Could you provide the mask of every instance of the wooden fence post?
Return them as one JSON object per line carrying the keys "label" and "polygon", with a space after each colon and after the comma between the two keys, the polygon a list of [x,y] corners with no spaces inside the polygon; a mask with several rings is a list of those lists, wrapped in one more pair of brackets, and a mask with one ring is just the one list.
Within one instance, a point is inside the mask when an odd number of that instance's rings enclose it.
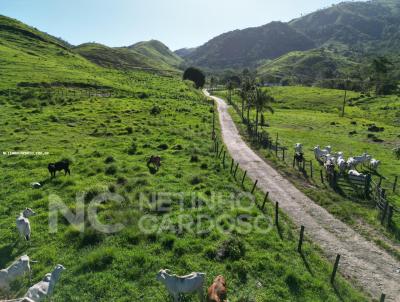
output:
{"label": "wooden fence post", "polygon": [[311,159],[310,161],[310,175],[312,179],[313,177],[313,163]]}
{"label": "wooden fence post", "polygon": [[322,182],[324,185],[324,179],[322,170],[320,170],[321,183]]}
{"label": "wooden fence post", "polygon": [[226,155],[226,151],[224,151],[223,158],[223,166],[225,169],[225,163]]}
{"label": "wooden fence post", "polygon": [[246,170],[245,172],[242,179],[242,184],[241,182],[242,186],[244,186],[245,176],[246,178],[247,172]]}
{"label": "wooden fence post", "polygon": [[[388,200],[385,200],[385,203],[384,208],[382,214],[381,220],[381,224],[383,224],[385,220],[388,209],[389,204]],[[384,190],[382,190],[382,198],[384,195]]]}
{"label": "wooden fence post", "polygon": [[275,223],[278,228],[279,225],[279,202],[276,202],[275,211]]}
{"label": "wooden fence post", "polygon": [[254,194],[254,192],[258,183],[258,180],[256,180],[252,189],[251,194]]}
{"label": "wooden fence post", "polygon": [[233,172],[234,160],[232,157],[231,164],[230,173],[232,173]]}
{"label": "wooden fence post", "polygon": [[382,293],[380,300],[380,302],[384,302],[386,298],[386,295]]}
{"label": "wooden fence post", "polygon": [[301,226],[300,237],[299,239],[298,250],[299,253],[302,253],[302,248],[304,236],[305,227],[303,226]]}
{"label": "wooden fence post", "polygon": [[283,147],[283,161],[285,161],[285,149]]}
{"label": "wooden fence post", "polygon": [[336,274],[338,269],[340,258],[341,257],[339,253],[336,258],[336,259],[333,270],[331,277],[331,284],[333,284],[335,279]]}
{"label": "wooden fence post", "polygon": [[293,168],[295,168],[296,160],[296,155],[294,155],[293,162]]}
{"label": "wooden fence post", "polygon": [[393,193],[395,193],[397,188],[398,178],[398,176],[396,176],[393,184]]}
{"label": "wooden fence post", "polygon": [[269,196],[269,192],[267,192],[265,196],[261,210],[264,211],[265,206]]}
{"label": "wooden fence post", "polygon": [[225,147],[221,146],[221,149],[219,153],[218,158],[221,158],[221,156],[224,150],[224,148]]}

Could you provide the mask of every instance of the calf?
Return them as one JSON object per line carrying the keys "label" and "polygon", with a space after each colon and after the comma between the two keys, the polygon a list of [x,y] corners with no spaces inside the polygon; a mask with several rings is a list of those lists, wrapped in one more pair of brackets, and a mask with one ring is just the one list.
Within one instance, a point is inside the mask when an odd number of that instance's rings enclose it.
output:
{"label": "calf", "polygon": [[69,167],[69,161],[59,161],[61,162],[51,163],[48,165],[48,169],[51,175],[51,177],[55,177],[56,176],[56,172],[59,171],[64,170],[66,176],[68,172],[69,176],[71,173]]}
{"label": "calf", "polygon": [[174,302],[178,302],[179,296],[182,293],[190,293],[197,292],[201,301],[203,301],[203,289],[205,277],[205,273],[192,273],[186,276],[178,276],[170,274],[169,270],[163,269],[158,272],[156,279],[164,284],[168,291],[172,296],[174,298]]}
{"label": "calf", "polygon": [[216,277],[213,284],[208,288],[207,301],[208,302],[226,302],[227,300],[227,293],[226,282],[223,276],[219,276],[217,277]]}
{"label": "calf", "polygon": [[32,209],[28,208],[27,208],[22,212],[20,214],[16,220],[16,224],[19,234],[23,237],[28,241],[30,240],[31,233],[31,229],[30,224],[28,217],[35,216],[36,214]]}

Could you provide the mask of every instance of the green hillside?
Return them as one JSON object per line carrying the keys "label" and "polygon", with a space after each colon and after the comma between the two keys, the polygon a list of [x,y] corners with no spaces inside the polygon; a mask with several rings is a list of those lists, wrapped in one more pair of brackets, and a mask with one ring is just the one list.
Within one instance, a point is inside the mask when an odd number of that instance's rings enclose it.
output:
{"label": "green hillside", "polygon": [[172,52],[164,45],[160,42],[156,41],[151,41],[149,42],[141,42],[133,46],[113,48],[96,43],[86,43],[73,48],[73,51],[81,55],[96,64],[104,67],[121,69],[126,70],[144,69],[165,70],[178,72],[183,60]]}
{"label": "green hillside", "polygon": [[[0,268],[6,267],[24,253],[39,262],[32,264],[32,281],[25,278],[13,283],[7,298],[21,297],[31,285],[39,281],[59,262],[67,268],[56,285],[52,301],[125,301],[162,302],[171,300],[164,287],[155,277],[160,268],[168,268],[179,274],[202,270],[207,274],[206,285],[210,284],[215,276],[223,274],[229,282],[229,300],[233,302],[246,301],[368,301],[366,297],[341,276],[337,276],[335,287],[330,284],[332,266],[306,237],[302,258],[297,251],[298,231],[284,215],[280,216],[280,232],[270,225],[274,205],[266,203],[266,217],[250,199],[239,200],[243,187],[214,154],[211,141],[213,106],[189,84],[174,76],[162,76],[153,72],[123,71],[98,66],[66,48],[55,39],[19,23],[17,27],[0,27],[0,155]],[[85,219],[74,226],[61,216],[58,220],[58,232],[49,234],[49,203],[54,200],[51,196],[59,198],[73,214],[83,207]],[[32,233],[30,245],[18,239],[14,220],[26,206],[31,208],[38,214],[30,218]],[[97,231],[88,217],[90,202],[99,195],[107,198],[97,207],[99,224],[124,224],[124,229],[116,234]],[[68,159],[71,163],[71,176],[60,173],[52,180],[47,170],[48,163]],[[147,168],[146,161],[152,155],[161,155],[162,163],[159,171]],[[264,193],[254,191],[258,202],[264,199]],[[113,97],[105,97],[104,88],[114,92]],[[121,204],[113,199],[111,193],[124,199]],[[153,219],[142,225],[138,224],[142,217]],[[245,227],[257,220],[258,229]],[[41,188],[33,189],[32,182],[41,182]],[[185,302],[197,301],[197,297],[187,296]],[[248,191],[253,184],[245,180],[244,187]],[[207,216],[215,226],[210,231],[208,222]],[[33,152],[26,155],[11,152]],[[11,21],[2,17],[2,24]],[[233,199],[241,205],[233,206]],[[0,300],[7,296],[0,292]],[[243,177],[243,171],[238,171],[238,176]],[[76,199],[84,202],[77,206]]]}
{"label": "green hillside", "polygon": [[229,32],[216,37],[196,49],[189,52],[185,59],[193,64],[213,69],[235,68],[254,67],[260,60],[273,59],[292,51],[299,50],[307,50],[315,47],[314,43],[309,39],[286,24],[281,22],[273,22],[261,27],[251,28]]}
{"label": "green hillside", "polygon": [[360,67],[359,63],[352,61],[348,58],[339,54],[326,49],[318,49],[302,52],[291,52],[282,56],[282,57],[269,61],[257,68],[258,74],[267,81],[279,82],[287,84],[296,83],[313,84],[322,79],[342,78],[352,76],[352,75],[357,76],[357,73]]}
{"label": "green hillside", "polygon": [[128,47],[129,49],[141,54],[146,57],[155,62],[161,66],[165,65],[168,66],[172,66],[179,69],[183,63],[183,59],[171,51],[167,46],[160,42],[155,40],[140,42]]}

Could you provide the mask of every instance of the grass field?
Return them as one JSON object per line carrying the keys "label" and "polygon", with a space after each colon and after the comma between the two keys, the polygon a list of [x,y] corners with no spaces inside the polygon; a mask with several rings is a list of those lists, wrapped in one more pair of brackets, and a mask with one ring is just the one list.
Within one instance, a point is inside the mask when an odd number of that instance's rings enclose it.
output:
{"label": "grass field", "polygon": [[[251,200],[243,199],[240,206],[232,207],[244,190],[215,156],[212,149],[211,134],[212,107],[191,85],[176,78],[141,72],[123,72],[99,67],[59,45],[58,41],[22,24],[2,17],[0,25],[1,72],[0,77],[0,183],[0,268],[10,265],[14,259],[24,254],[39,262],[32,265],[32,282],[28,284],[28,278],[14,282],[9,298],[21,297],[30,285],[37,282],[59,262],[67,268],[56,287],[52,301],[171,301],[164,287],[154,278],[159,269],[168,268],[179,274],[200,271],[207,273],[207,285],[219,274],[225,275],[228,283],[230,301],[369,301],[356,287],[339,276],[335,288],[329,282],[332,267],[316,246],[306,240],[304,247],[304,260],[297,252],[298,232],[282,214],[280,236]],[[74,213],[84,208],[86,217],[75,228],[61,215],[58,220],[58,232],[49,234],[50,207],[55,195]],[[30,244],[18,240],[14,219],[27,206],[39,214],[31,218],[32,236]],[[117,233],[107,234],[96,229],[89,219],[91,200],[99,195],[107,197],[98,208],[99,222],[110,224],[122,223],[125,227]],[[71,160],[71,177],[60,174],[51,180],[46,165],[62,159]],[[113,98],[87,97],[80,90],[101,91],[102,85],[122,96]],[[162,156],[162,166],[157,173],[147,167],[146,162],[151,155]],[[208,230],[200,215],[207,216],[216,227],[199,235],[192,227]],[[243,228],[261,218],[258,225],[269,232],[261,234],[254,229],[244,233]],[[146,215],[153,219],[146,224],[148,232],[144,232],[139,223]],[[182,193],[183,197],[174,194],[169,203],[161,193]],[[24,155],[17,152],[49,152],[41,155]],[[267,217],[272,218],[272,205],[266,204]],[[150,196],[159,193],[157,202],[149,203]],[[113,200],[111,193],[116,194],[123,199],[122,203]],[[44,185],[39,189],[31,188],[33,181]],[[32,88],[20,88],[23,82],[29,82]],[[76,204],[76,197],[83,197],[84,204]],[[256,190],[257,201],[265,197]],[[196,301],[195,297],[189,296],[183,301]],[[247,179],[245,186],[248,190],[251,185]],[[154,205],[164,205],[163,211]],[[84,233],[76,229],[83,226]],[[235,230],[227,232],[233,226]]]}
{"label": "grass field", "polygon": [[[268,89],[276,99],[274,106],[275,114],[265,113],[265,119],[269,127],[263,127],[263,131],[268,132],[274,140],[279,133],[279,140],[280,144],[289,148],[289,152],[293,153],[293,146],[297,143],[303,143],[306,159],[314,159],[313,148],[317,145],[323,146],[332,145],[334,152],[343,151],[347,157],[363,154],[361,153],[366,152],[381,160],[382,164],[378,172],[388,179],[383,181],[383,186],[387,187],[392,202],[400,207],[400,199],[398,194],[392,194],[390,190],[395,176],[400,174],[400,162],[395,159],[392,149],[400,144],[399,131],[399,120],[400,98],[396,96],[378,98],[362,97],[357,93],[349,92],[348,97],[351,101],[352,106],[347,106],[345,117],[341,118],[340,113],[344,95],[344,91],[305,87],[276,87]],[[350,199],[342,198],[336,194],[306,185],[302,188],[322,205],[348,223],[355,225],[366,222],[388,235],[393,236],[382,228],[377,219],[378,212],[368,204]],[[377,143],[368,137],[368,127],[371,123],[385,128],[384,132],[373,134],[384,142]],[[241,122],[240,118],[232,108],[231,112],[238,124]],[[235,95],[234,100],[240,108],[241,104],[239,97]],[[260,151],[270,159],[274,158],[268,152]],[[219,92],[219,96],[226,97],[226,92]],[[378,182],[378,176],[374,174],[373,179]]]}

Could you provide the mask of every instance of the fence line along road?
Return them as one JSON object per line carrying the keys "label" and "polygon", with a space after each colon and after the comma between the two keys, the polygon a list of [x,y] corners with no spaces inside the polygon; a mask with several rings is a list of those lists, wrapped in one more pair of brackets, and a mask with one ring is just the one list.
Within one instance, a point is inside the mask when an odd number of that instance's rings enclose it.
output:
{"label": "fence line along road", "polygon": [[238,163],[243,171],[248,171],[247,175],[254,181],[258,180],[257,186],[265,193],[269,191],[269,198],[275,202],[279,202],[280,207],[299,227],[303,226],[307,229],[307,233],[312,240],[319,245],[330,260],[334,262],[337,254],[341,254],[341,272],[354,280],[368,293],[373,297],[379,297],[382,293],[386,293],[386,301],[398,302],[400,295],[400,274],[398,270],[400,266],[400,262],[373,243],[367,240],[341,221],[334,217],[323,208],[315,204],[315,203],[258,156],[242,139],[228,111],[228,105],[220,98],[212,97],[217,104],[223,139],[226,146],[233,159]]}

